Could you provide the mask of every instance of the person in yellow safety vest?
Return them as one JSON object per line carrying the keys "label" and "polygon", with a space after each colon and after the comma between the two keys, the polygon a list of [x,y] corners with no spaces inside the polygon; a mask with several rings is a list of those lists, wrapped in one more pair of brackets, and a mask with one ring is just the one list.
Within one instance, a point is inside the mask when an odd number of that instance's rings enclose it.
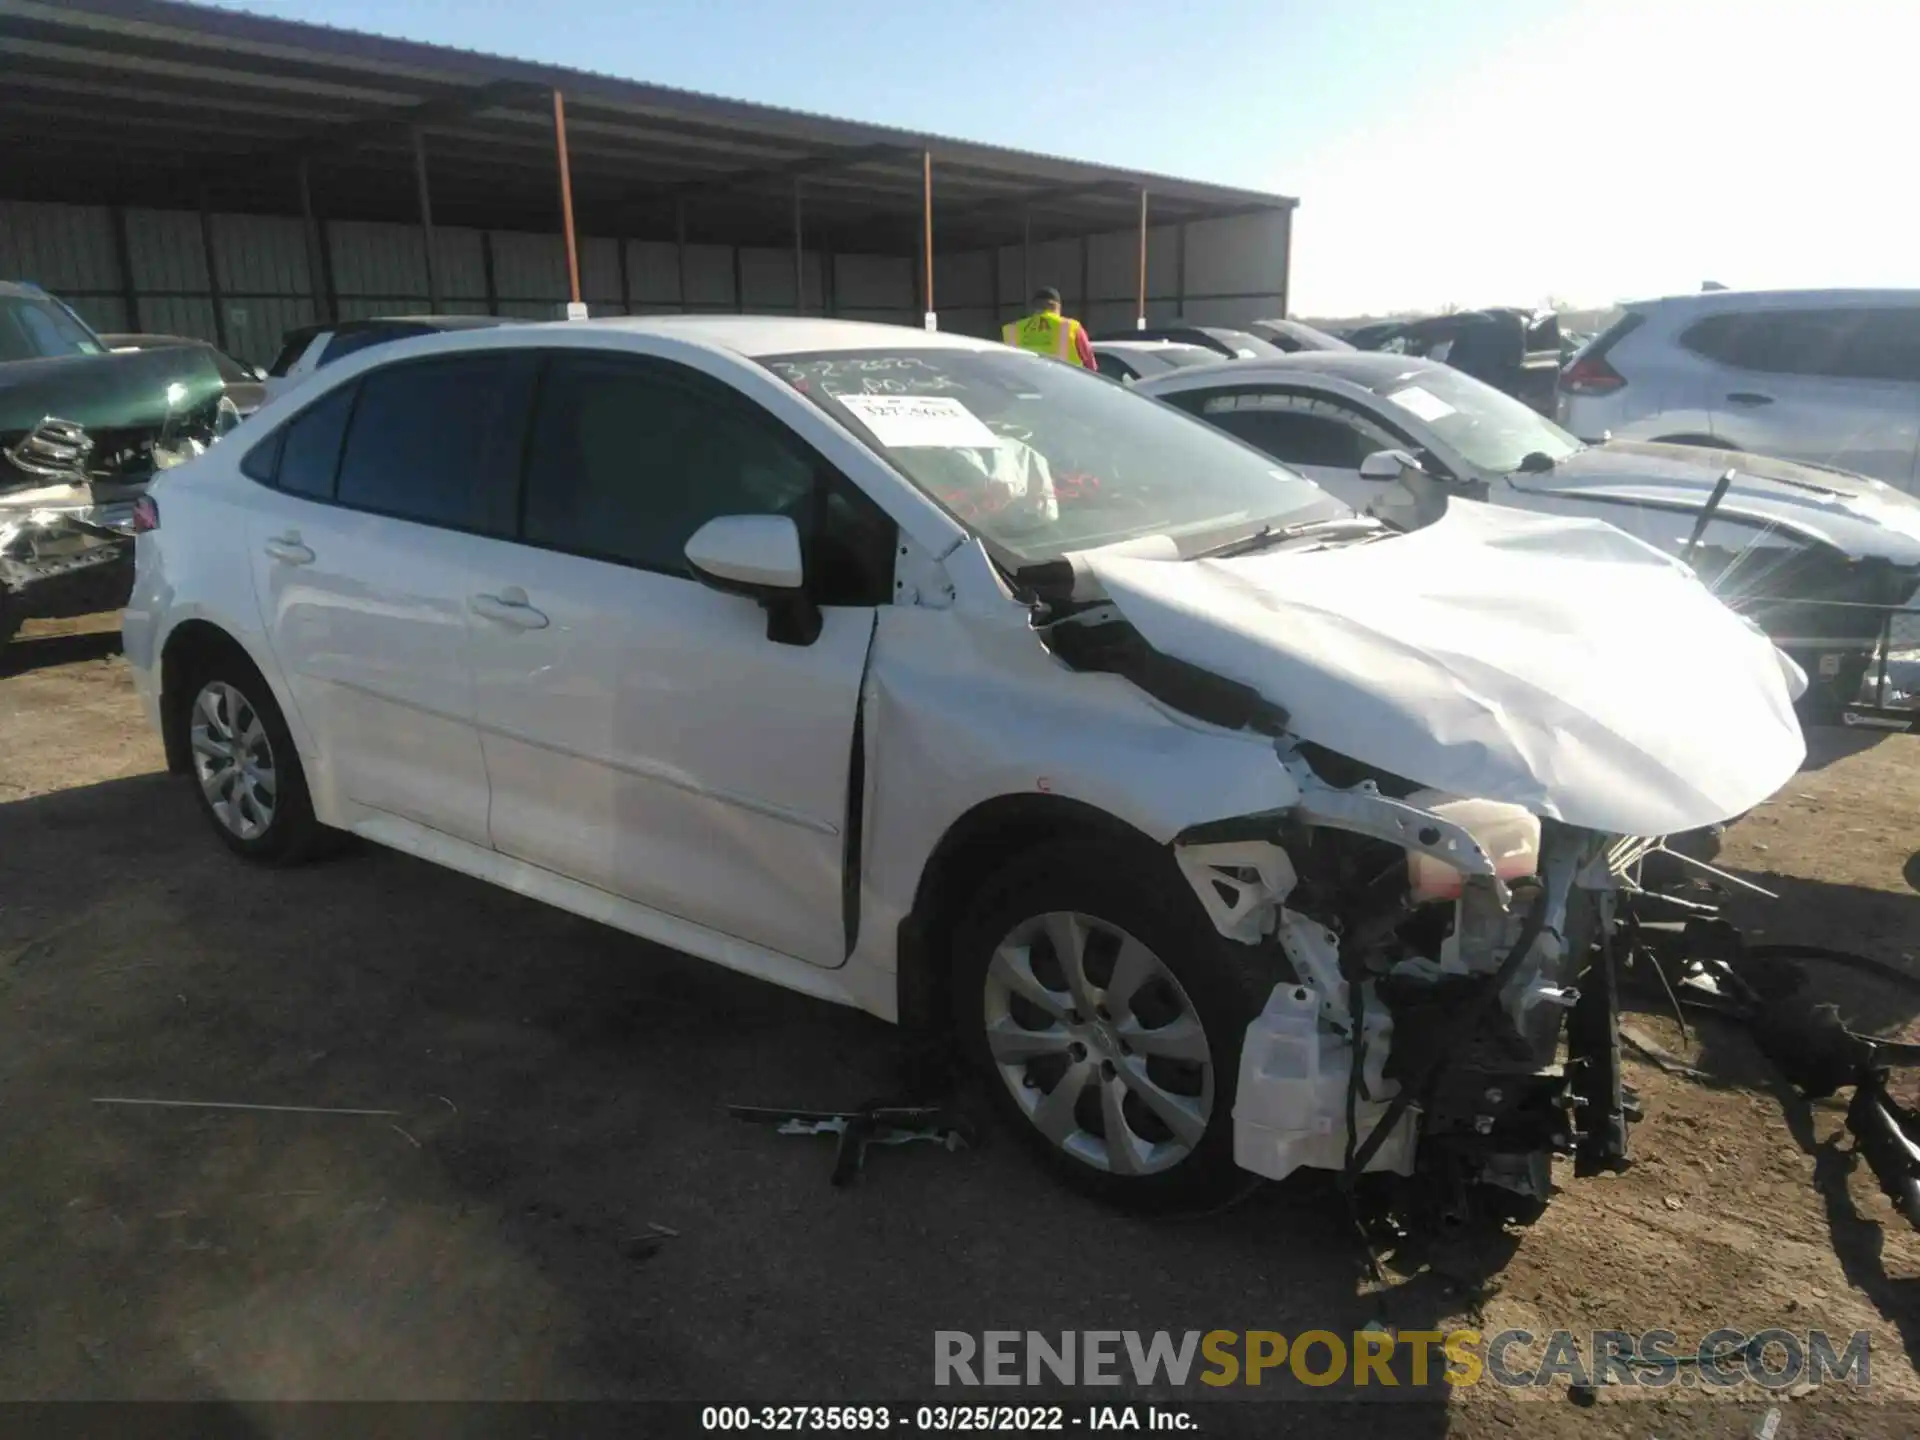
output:
{"label": "person in yellow safety vest", "polygon": [[1096,363],[1091,343],[1083,326],[1077,321],[1063,315],[1060,292],[1048,286],[1033,295],[1034,313],[1003,326],[1003,339],[1008,345],[1042,354],[1089,369],[1096,368]]}

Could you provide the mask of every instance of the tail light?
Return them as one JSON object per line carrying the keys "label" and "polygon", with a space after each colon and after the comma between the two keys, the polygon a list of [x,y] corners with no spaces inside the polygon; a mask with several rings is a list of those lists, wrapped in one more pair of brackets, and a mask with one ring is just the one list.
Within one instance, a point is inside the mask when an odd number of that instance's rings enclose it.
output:
{"label": "tail light", "polygon": [[132,515],[132,528],[135,535],[155,531],[160,528],[160,515],[156,501],[151,496],[142,495],[134,503]]}
{"label": "tail light", "polygon": [[1557,387],[1564,393],[1583,396],[1597,396],[1611,394],[1624,387],[1628,381],[1601,356],[1589,354],[1576,357],[1561,372]]}

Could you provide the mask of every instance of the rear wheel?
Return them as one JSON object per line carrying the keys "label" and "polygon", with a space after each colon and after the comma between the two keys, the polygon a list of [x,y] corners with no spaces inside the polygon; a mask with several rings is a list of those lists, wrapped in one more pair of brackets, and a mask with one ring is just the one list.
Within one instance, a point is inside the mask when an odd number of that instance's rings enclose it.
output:
{"label": "rear wheel", "polygon": [[1019,855],[983,888],[956,935],[954,992],[960,1039],[1003,1114],[1069,1184],[1132,1209],[1163,1210],[1216,1204],[1253,1183],[1233,1162],[1232,1103],[1244,1035],[1274,977],[1262,981],[1251,951],[1227,941],[1215,931],[1170,860],[1148,848],[1057,843]]}
{"label": "rear wheel", "polygon": [[269,863],[293,864],[312,855],[329,833],[315,818],[300,762],[285,721],[262,675],[239,655],[220,654],[208,657],[189,676],[179,718],[191,776],[202,809],[224,843],[243,856]]}

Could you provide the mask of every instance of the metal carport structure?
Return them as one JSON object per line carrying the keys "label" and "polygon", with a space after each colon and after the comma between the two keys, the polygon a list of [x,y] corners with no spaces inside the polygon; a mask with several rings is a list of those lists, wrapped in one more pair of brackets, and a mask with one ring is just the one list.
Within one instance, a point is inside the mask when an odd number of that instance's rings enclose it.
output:
{"label": "metal carport structure", "polygon": [[37,280],[106,328],[187,331],[259,360],[290,325],[383,311],[428,309],[553,316],[571,299],[602,313],[739,309],[841,314],[913,323],[935,310],[943,327],[989,334],[1039,283],[1052,284],[1096,328],[1150,319],[1232,320],[1285,312],[1292,199],[802,113],[465,51],[163,0],[0,0],[0,277]]}

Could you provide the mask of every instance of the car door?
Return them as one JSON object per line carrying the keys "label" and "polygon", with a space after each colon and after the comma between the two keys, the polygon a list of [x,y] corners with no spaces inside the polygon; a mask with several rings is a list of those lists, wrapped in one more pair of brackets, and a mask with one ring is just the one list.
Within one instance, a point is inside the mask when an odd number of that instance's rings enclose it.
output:
{"label": "car door", "polygon": [[1336,400],[1306,392],[1239,387],[1231,390],[1183,392],[1170,398],[1208,422],[1240,438],[1306,476],[1353,509],[1363,511],[1378,498],[1388,482],[1361,477],[1360,468],[1367,454],[1387,448],[1408,448],[1409,442],[1393,435],[1369,417]]}
{"label": "car door", "polygon": [[[492,793],[491,840],[499,851],[709,928],[824,967],[843,963],[850,947],[845,875],[856,710],[877,607],[890,594],[893,524],[757,405],[716,379],[664,359],[571,350],[553,354],[542,374],[523,481],[522,548],[475,587],[490,597],[473,621],[478,715]],[[768,617],[753,600],[707,587],[691,577],[683,547],[696,528],[717,515],[787,513],[801,526],[810,589],[823,608],[823,628],[809,645],[769,639]]]}
{"label": "car door", "polygon": [[488,779],[474,718],[467,599],[482,586],[473,577],[494,574],[513,523],[514,477],[527,415],[533,357],[496,352],[392,364],[330,389],[242,462],[270,475],[278,496],[250,522],[248,544],[267,632],[299,715],[318,743],[312,767],[352,820],[367,811],[401,817],[476,844],[488,844]]}
{"label": "car door", "polygon": [[1739,449],[1858,471],[1904,487],[1911,482],[1920,445],[1920,307],[1833,307],[1755,311],[1708,316],[1682,332],[1681,344],[1715,363],[1707,401],[1715,437]]}

